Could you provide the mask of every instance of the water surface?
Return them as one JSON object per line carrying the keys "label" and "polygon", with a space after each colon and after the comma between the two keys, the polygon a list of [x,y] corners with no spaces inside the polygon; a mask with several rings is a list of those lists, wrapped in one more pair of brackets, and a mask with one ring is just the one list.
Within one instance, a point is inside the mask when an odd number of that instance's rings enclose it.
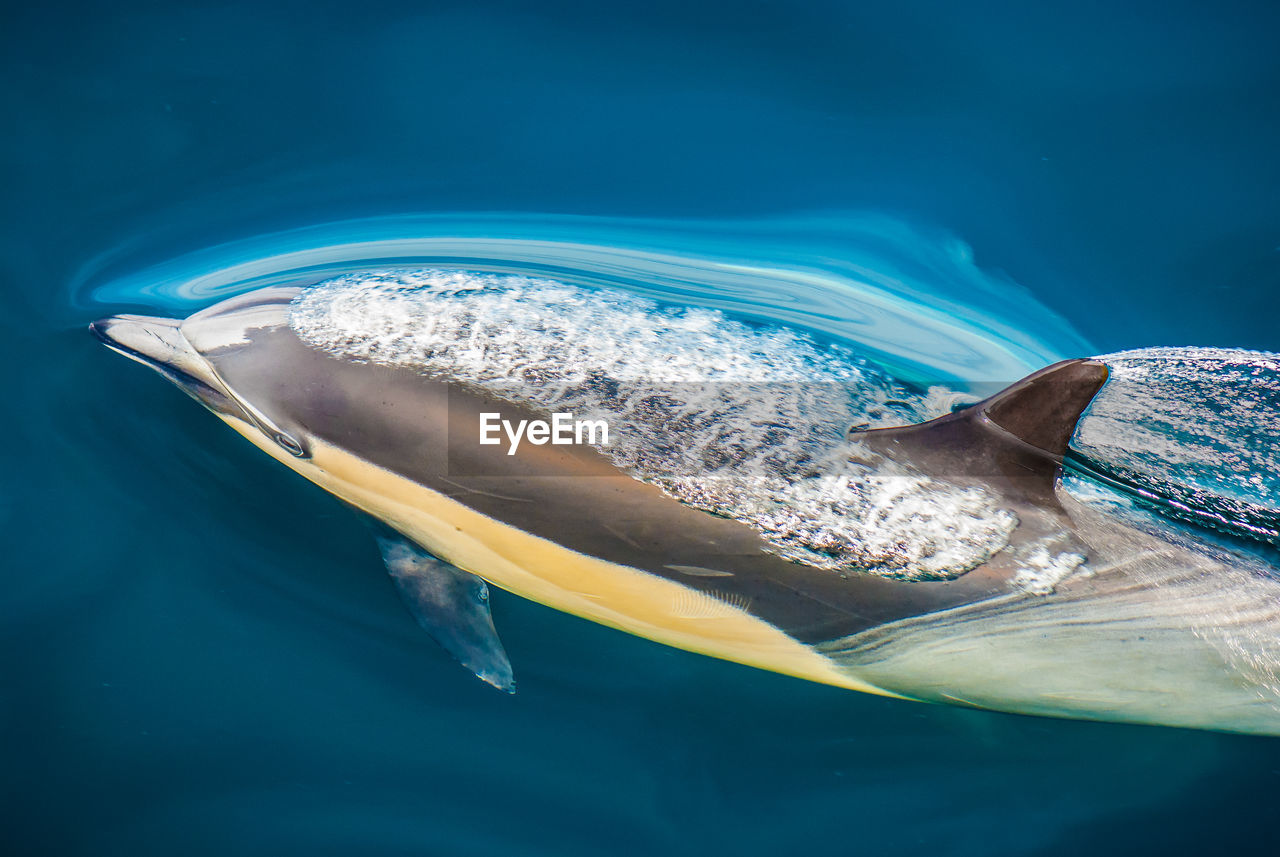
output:
{"label": "water surface", "polygon": [[105,351],[82,330],[92,317],[118,309],[182,314],[242,288],[368,264],[442,262],[490,272],[553,275],[792,322],[833,338],[864,337],[886,366],[918,382],[995,383],[1057,356],[1163,345],[1280,349],[1277,15],[1269,4],[892,4],[648,3],[643,13],[582,2],[388,3],[352,10],[318,3],[148,4],[51,4],[5,8],[0,257],[0,341],[5,367],[5,596],[0,602],[5,851],[36,854],[475,854],[724,853],[1049,854],[1274,850],[1279,838],[1266,801],[1280,780],[1280,747],[1273,739],[1028,718],[898,702],[827,688],[663,648],[497,593],[493,611],[521,684],[509,698],[460,671],[405,614],[363,530],[336,501],[274,466],[161,379]]}

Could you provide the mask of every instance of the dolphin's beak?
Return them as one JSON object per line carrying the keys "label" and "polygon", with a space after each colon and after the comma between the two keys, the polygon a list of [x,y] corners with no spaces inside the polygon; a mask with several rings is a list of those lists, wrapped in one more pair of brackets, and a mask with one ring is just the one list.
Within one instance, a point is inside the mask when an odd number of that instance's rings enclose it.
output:
{"label": "dolphin's beak", "polygon": [[225,409],[230,403],[224,386],[208,363],[190,344],[182,333],[180,320],[133,315],[119,315],[92,322],[88,330],[112,350],[158,371],[194,397],[215,410]]}

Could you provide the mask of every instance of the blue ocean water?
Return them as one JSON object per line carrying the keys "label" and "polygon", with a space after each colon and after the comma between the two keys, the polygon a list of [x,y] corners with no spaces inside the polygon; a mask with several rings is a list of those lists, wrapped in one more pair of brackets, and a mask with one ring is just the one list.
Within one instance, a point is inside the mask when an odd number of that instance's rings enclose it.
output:
{"label": "blue ocean water", "polygon": [[1280,119],[1280,16],[1270,4],[648,3],[641,9],[586,2],[152,4],[5,6],[0,271],[6,481],[0,504],[8,571],[0,617],[5,853],[522,854],[846,853],[1047,854],[1274,850],[1280,835],[1266,807],[1280,780],[1280,745],[1273,739],[1029,718],[894,701],[827,688],[663,648],[496,592],[493,611],[521,684],[516,697],[499,694],[457,669],[404,613],[363,529],[338,502],[265,460],[161,379],[104,351],[82,329],[94,316],[125,310],[181,314],[244,287],[369,263],[439,261],[597,282],[793,323],[863,344],[895,372],[921,382],[994,383],[1056,356],[1172,344],[1280,350],[1280,169],[1275,158]]}

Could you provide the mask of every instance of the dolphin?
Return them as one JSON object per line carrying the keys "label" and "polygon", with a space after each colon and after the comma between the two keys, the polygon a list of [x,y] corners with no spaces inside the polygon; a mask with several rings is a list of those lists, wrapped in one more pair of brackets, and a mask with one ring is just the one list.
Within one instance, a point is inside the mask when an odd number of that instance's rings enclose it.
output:
{"label": "dolphin", "polygon": [[[1269,555],[1163,514],[1063,465],[1077,424],[1109,377],[1105,360],[1082,358],[1056,363],[989,397],[911,426],[853,427],[821,455],[806,446],[782,462],[805,473],[787,475],[766,455],[759,471],[700,478],[698,467],[717,451],[739,460],[761,450],[789,449],[795,425],[746,419],[769,443],[755,447],[728,433],[690,467],[663,475],[657,468],[686,451],[654,441],[627,447],[628,430],[666,429],[697,417],[696,403],[727,394],[701,385],[673,405],[666,396],[627,394],[639,422],[614,424],[616,450],[601,442],[549,442],[557,401],[609,418],[598,402],[620,400],[631,358],[651,332],[638,327],[613,336],[609,359],[569,383],[558,365],[599,356],[593,297],[551,308],[552,314],[583,316],[583,342],[539,341],[521,326],[520,306],[501,324],[485,327],[477,310],[447,321],[403,312],[362,317],[358,287],[338,293],[315,287],[270,287],[233,297],[182,320],[122,314],[91,323],[90,331],[110,348],[159,372],[271,457],[369,517],[391,577],[419,624],[465,667],[500,690],[514,691],[513,672],[488,610],[489,586],[667,645],[817,682],[893,697],[1018,713],[1280,735],[1280,581]],[[704,316],[658,316],[686,331],[693,351],[732,364],[745,348],[719,348]],[[489,291],[456,284],[437,293],[454,302]],[[778,338],[741,328],[763,350]],[[812,370],[839,388],[840,370]],[[332,330],[316,320],[346,319]]]}

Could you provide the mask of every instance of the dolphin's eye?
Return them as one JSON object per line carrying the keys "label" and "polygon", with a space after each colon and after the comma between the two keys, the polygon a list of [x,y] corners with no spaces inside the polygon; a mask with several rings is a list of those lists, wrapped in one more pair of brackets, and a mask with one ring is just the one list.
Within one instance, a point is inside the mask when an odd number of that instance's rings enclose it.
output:
{"label": "dolphin's eye", "polygon": [[274,439],[280,446],[292,455],[296,457],[304,457],[305,451],[299,442],[287,434],[281,432],[275,434]]}

